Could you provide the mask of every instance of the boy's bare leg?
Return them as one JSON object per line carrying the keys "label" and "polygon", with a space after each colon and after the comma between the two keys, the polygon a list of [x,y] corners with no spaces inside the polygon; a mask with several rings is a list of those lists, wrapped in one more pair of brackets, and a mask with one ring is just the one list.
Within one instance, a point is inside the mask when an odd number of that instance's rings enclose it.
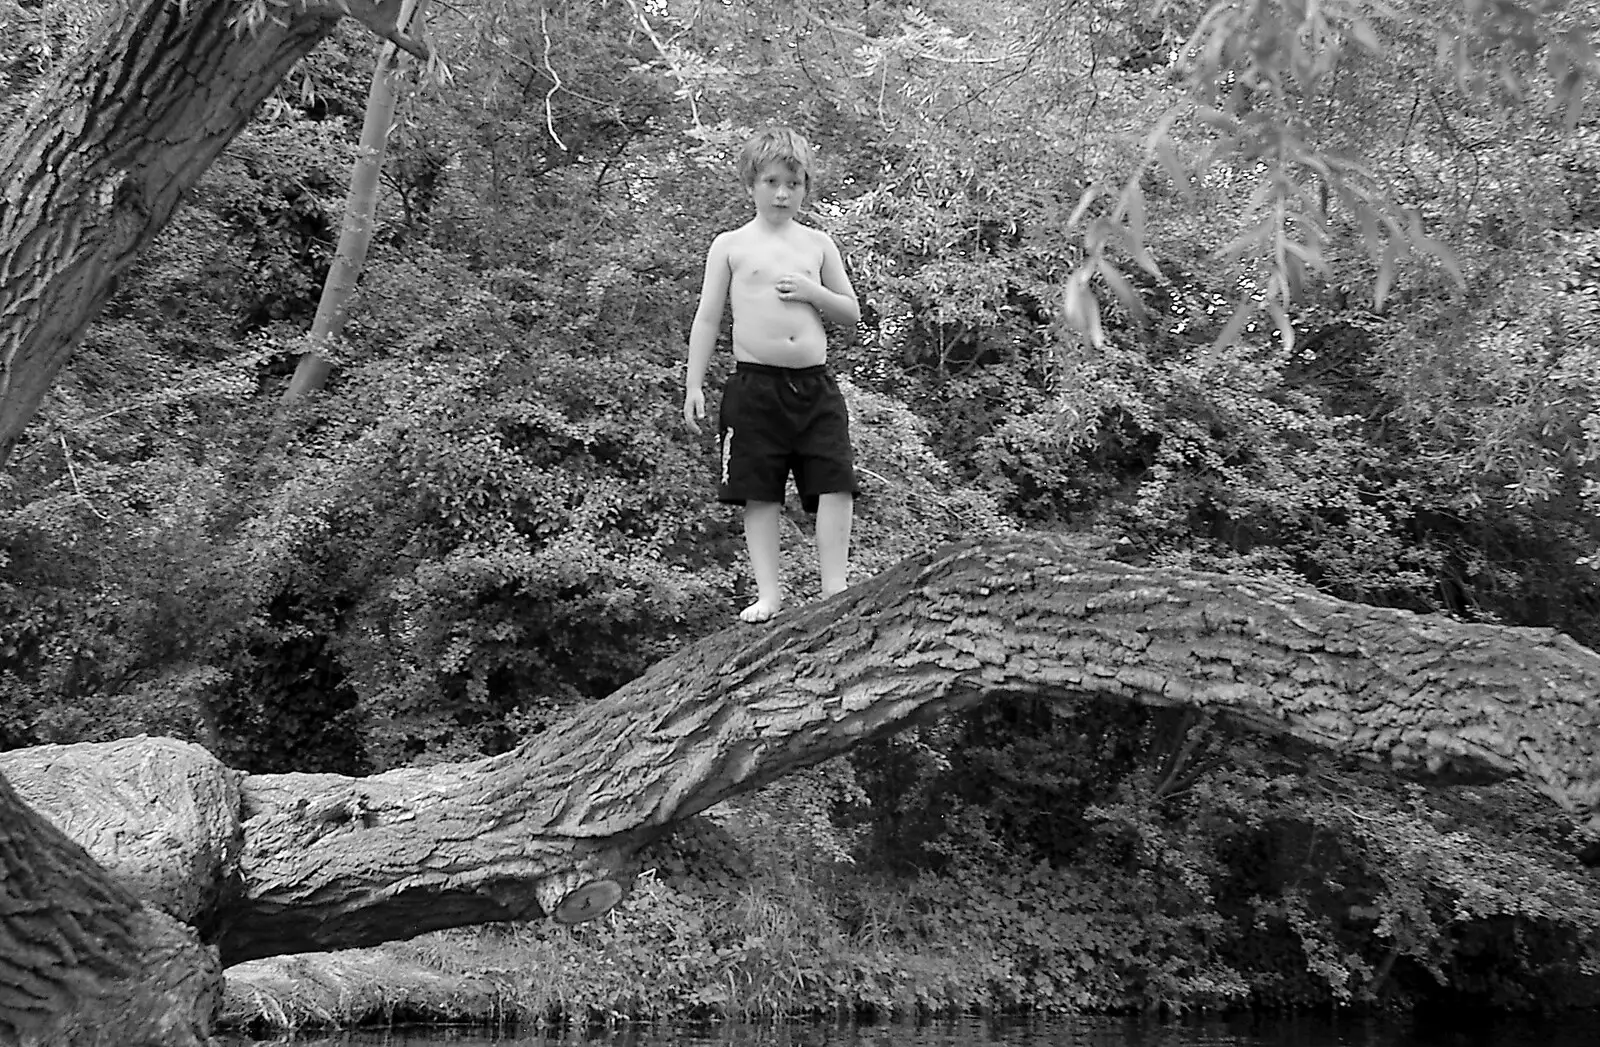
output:
{"label": "boy's bare leg", "polygon": [[779,541],[780,503],[751,501],[745,505],[744,516],[745,537],[752,570],[757,583],[758,600],[739,613],[743,621],[755,623],[767,621],[781,610],[783,598],[780,570]]}
{"label": "boy's bare leg", "polygon": [[828,597],[844,590],[847,586],[850,541],[853,517],[853,495],[849,492],[824,494],[820,495],[816,520],[816,538],[823,598]]}

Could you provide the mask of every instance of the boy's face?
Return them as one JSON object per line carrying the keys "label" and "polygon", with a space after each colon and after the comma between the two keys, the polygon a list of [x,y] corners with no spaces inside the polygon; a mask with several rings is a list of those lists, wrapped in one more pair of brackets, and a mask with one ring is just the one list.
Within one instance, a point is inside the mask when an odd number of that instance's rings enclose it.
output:
{"label": "boy's face", "polygon": [[806,188],[806,176],[797,168],[782,161],[771,161],[756,171],[754,181],[748,190],[759,216],[770,221],[777,222],[796,217],[803,202]]}

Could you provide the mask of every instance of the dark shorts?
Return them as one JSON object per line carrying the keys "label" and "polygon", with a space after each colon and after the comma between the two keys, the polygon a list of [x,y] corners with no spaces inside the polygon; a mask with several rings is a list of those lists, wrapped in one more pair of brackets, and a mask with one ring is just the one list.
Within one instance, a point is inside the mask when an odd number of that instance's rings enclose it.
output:
{"label": "dark shorts", "polygon": [[805,512],[815,513],[820,494],[857,492],[846,405],[836,380],[825,365],[795,369],[740,362],[724,388],[719,419],[720,479],[718,501],[739,506],[751,501],[783,503],[789,474],[793,473]]}

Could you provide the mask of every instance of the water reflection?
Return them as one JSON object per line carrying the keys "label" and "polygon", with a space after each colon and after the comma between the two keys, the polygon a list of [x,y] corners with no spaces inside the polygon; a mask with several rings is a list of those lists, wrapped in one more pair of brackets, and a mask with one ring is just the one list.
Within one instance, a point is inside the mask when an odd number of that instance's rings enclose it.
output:
{"label": "water reflection", "polygon": [[1183,1022],[1159,1022],[1136,1018],[1098,1017],[1016,1021],[970,1020],[919,1025],[747,1024],[696,1025],[678,1024],[603,1031],[552,1033],[498,1033],[481,1029],[398,1029],[256,1042],[253,1047],[600,1047],[974,1047],[979,1044],[994,1047],[1600,1047],[1600,1014],[1557,1022],[1505,1019],[1454,1027],[1420,1019],[1241,1018]]}

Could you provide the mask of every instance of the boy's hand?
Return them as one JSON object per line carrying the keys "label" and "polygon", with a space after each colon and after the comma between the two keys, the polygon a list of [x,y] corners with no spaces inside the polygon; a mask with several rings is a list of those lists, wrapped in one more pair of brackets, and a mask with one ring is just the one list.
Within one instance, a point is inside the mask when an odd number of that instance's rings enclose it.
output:
{"label": "boy's hand", "polygon": [[687,390],[685,397],[683,411],[685,420],[691,431],[697,434],[702,431],[698,420],[705,418],[706,410],[704,394],[701,388],[695,387]]}
{"label": "boy's hand", "polygon": [[804,273],[790,272],[779,276],[775,282],[775,287],[781,300],[788,301],[813,302],[818,292],[823,289],[821,283]]}

